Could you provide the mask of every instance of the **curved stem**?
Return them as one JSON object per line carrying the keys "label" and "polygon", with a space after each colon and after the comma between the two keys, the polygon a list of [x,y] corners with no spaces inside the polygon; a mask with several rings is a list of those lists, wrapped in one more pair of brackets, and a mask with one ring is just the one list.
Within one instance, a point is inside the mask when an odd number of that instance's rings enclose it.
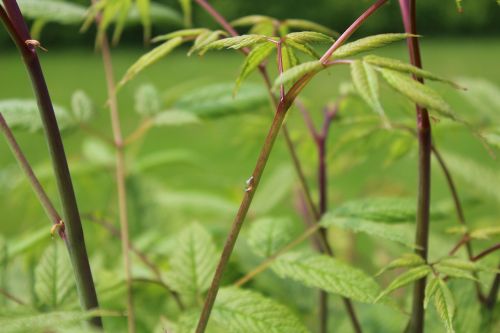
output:
{"label": "curved stem", "polygon": [[[0,9],[0,17],[11,37],[22,55],[23,60],[28,71],[36,97],[47,141],[61,201],[67,239],[67,246],[75,275],[76,282],[82,308],[88,310],[98,308],[98,302],[87,253],[85,243],[84,236],[75,195],[63,144],[50,96],[39,60],[34,47],[25,43],[26,40],[30,39],[24,19],[15,0],[3,0],[8,16],[3,9]],[[101,317],[96,316],[90,319],[91,323],[96,326],[102,327]]]}
{"label": "curved stem", "polygon": [[[254,195],[259,183],[266,164],[275,141],[284,119],[288,110],[298,95],[314,75],[310,73],[305,75],[294,84],[277,106],[274,118],[264,144],[261,151],[255,168],[249,180],[249,186],[246,191],[225,243],[219,262],[210,287],[208,291],[196,330],[196,333],[204,333],[220,286],[220,282],[232,252],[243,223]],[[379,7],[388,0],[377,0],[377,7],[371,6],[362,16],[364,20],[357,20],[345,31],[349,36]],[[341,43],[336,43],[336,47],[331,49],[335,50],[343,44]],[[348,38],[343,38],[344,41]],[[198,2],[203,0],[197,0]]]}

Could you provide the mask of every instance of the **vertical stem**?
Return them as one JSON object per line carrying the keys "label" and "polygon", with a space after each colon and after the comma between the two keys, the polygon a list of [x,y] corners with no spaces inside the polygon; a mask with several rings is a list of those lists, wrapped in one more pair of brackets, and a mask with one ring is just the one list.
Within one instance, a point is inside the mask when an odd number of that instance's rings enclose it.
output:
{"label": "vertical stem", "polygon": [[[486,299],[486,305],[489,310],[494,310],[496,301],[497,301],[498,294],[500,287],[500,274],[498,273],[497,273],[492,284],[490,291]],[[499,264],[498,269],[500,269],[500,265]]]}
{"label": "vertical stem", "polygon": [[133,299],[132,272],[130,256],[130,245],[127,206],[126,185],[126,170],[124,146],[117,103],[115,83],[113,75],[113,69],[108,40],[104,37],[101,43],[101,50],[106,79],[108,92],[111,121],[116,153],[116,175],[120,228],[120,236],[121,240],[123,261],[126,279],[127,299],[127,311],[128,333],[135,333],[135,317]]}
{"label": "vertical stem", "polygon": [[[23,17],[15,0],[3,0],[6,9],[9,14],[7,18],[2,8],[0,12],[1,19],[19,50],[29,74],[38,104],[46,138],[48,145],[62,206],[69,254],[75,274],[76,283],[80,298],[80,303],[84,309],[93,309],[98,308],[98,302],[85,244],[84,236],[74,191],[62,140],[58,126],[50,96],[39,60],[34,47],[27,45],[25,41],[29,36]],[[94,317],[90,320],[95,326],[102,327],[101,317]]]}
{"label": "vertical stem", "polygon": [[[21,149],[5,119],[0,112],[0,130],[4,135],[9,146],[19,165],[23,171],[38,199],[52,223],[57,226],[62,221],[60,216],[53,205],[50,199],[37,178],[30,164]],[[59,228],[58,232],[63,240],[66,238],[64,228]]]}
{"label": "vertical stem", "polygon": [[[427,260],[428,248],[429,222],[430,198],[430,186],[431,174],[430,159],[432,142],[431,137],[431,128],[427,109],[418,105],[416,106],[417,122],[417,135],[419,144],[418,183],[417,219],[416,224],[416,244],[418,247],[416,251],[424,260]],[[415,283],[413,297],[412,312],[409,327],[409,332],[414,333],[420,333],[424,331],[424,318],[425,314],[423,305],[424,301],[425,291],[426,279],[422,278]],[[417,34],[416,23],[415,0],[399,0],[402,17],[406,33]],[[414,66],[422,68],[421,58],[418,39],[414,37],[409,37],[407,43],[411,62]],[[423,82],[422,79],[414,77],[414,79]]]}

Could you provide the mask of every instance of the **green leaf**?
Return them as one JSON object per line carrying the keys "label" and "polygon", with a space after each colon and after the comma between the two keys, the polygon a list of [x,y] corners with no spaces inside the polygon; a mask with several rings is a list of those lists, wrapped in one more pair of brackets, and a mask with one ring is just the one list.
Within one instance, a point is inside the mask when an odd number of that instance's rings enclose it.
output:
{"label": "green leaf", "polygon": [[270,21],[274,20],[270,17],[261,15],[248,15],[250,16],[245,16],[237,19],[233,21],[230,23],[233,27],[250,26],[260,23],[264,21]]}
{"label": "green leaf", "polygon": [[455,0],[456,5],[458,12],[462,13],[463,12],[462,1],[463,0]]}
{"label": "green leaf", "polygon": [[313,58],[316,59],[320,59],[321,56],[308,44],[302,44],[295,42],[292,40],[286,40],[284,44],[284,46],[288,46],[301,52],[308,55]]}
{"label": "green leaf", "polygon": [[270,256],[293,240],[294,234],[292,231],[294,229],[292,221],[286,218],[262,218],[252,223],[249,231],[248,242],[253,252],[262,257],[268,257]]}
{"label": "green leaf", "polygon": [[276,333],[287,333],[292,332],[303,333],[310,332],[287,307],[261,295],[253,291],[240,289],[233,287],[221,288],[213,309],[212,314],[213,320],[228,332],[234,332],[257,333],[265,332]]}
{"label": "green leaf", "polygon": [[210,50],[218,50],[226,48],[231,49],[239,49],[247,47],[254,46],[261,43],[268,42],[268,37],[262,35],[252,34],[247,35],[243,35],[234,37],[230,37],[215,41],[207,45],[202,49],[200,53],[201,55],[205,53]]}
{"label": "green leaf", "polygon": [[445,282],[440,279],[435,292],[434,293],[434,304],[437,311],[446,329],[447,333],[454,333],[455,331],[453,327],[453,318],[455,310],[455,306],[452,294]]}
{"label": "green leaf", "polygon": [[188,56],[191,56],[193,53],[198,52],[204,48],[207,45],[217,40],[222,36],[227,36],[227,32],[220,30],[213,31],[207,30],[207,31],[198,35],[194,42],[192,47],[191,48],[188,52]]}
{"label": "green leaf", "polygon": [[311,31],[304,31],[300,32],[296,32],[290,33],[286,35],[286,40],[290,40],[297,43],[301,44],[310,43],[331,43],[335,40],[329,36],[322,33]]}
{"label": "green leaf", "polygon": [[254,112],[263,107],[268,105],[268,93],[261,85],[255,84],[247,84],[242,87],[237,96],[233,97],[233,83],[224,83],[205,86],[183,95],[174,105],[173,108],[180,111],[189,112],[203,119],[213,119],[218,117],[238,114],[248,112]]}
{"label": "green leaf", "polygon": [[379,114],[386,123],[387,121],[384,111],[380,102],[379,89],[377,74],[373,68],[367,63],[360,60],[357,60],[351,63],[351,74],[354,86],[359,94],[366,103],[378,114]]}
{"label": "green leaf", "polygon": [[470,189],[476,189],[479,194],[488,196],[500,203],[500,191],[498,190],[500,187],[500,174],[497,170],[493,170],[483,166],[478,163],[466,158],[447,152],[442,152],[443,157],[447,164],[453,175],[462,179],[470,186]]}
{"label": "green leaf", "polygon": [[187,112],[175,110],[170,110],[162,112],[155,115],[153,119],[153,124],[156,126],[179,126],[200,123],[200,119],[194,114]]}
{"label": "green leaf", "polygon": [[404,73],[413,74],[420,78],[443,82],[451,85],[462,90],[464,88],[450,80],[434,74],[428,71],[419,68],[410,64],[405,63],[400,61],[400,60],[382,57],[374,55],[369,55],[362,58],[365,62],[378,67],[388,68],[389,69]]}
{"label": "green leaf", "polygon": [[45,251],[37,265],[35,271],[35,290],[37,297],[41,304],[47,306],[51,309],[55,310],[61,308],[73,293],[76,289],[72,268],[62,242],[53,242]]}
{"label": "green leaf", "polygon": [[452,113],[451,107],[443,100],[441,96],[428,86],[417,81],[408,76],[395,71],[383,68],[379,68],[379,70],[386,81],[391,87],[414,102],[423,107],[435,110],[449,118],[456,120],[456,116]]}
{"label": "green leaf", "polygon": [[136,7],[139,13],[140,18],[143,26],[144,32],[144,39],[145,41],[149,41],[151,36],[151,25],[152,27],[151,18],[151,5],[150,0],[136,0]]}
{"label": "green leaf", "polygon": [[273,20],[266,20],[268,21],[263,21],[256,24],[249,30],[249,34],[263,35],[264,36],[273,37],[275,34],[275,24]]}
{"label": "green leaf", "polygon": [[[12,99],[10,100],[6,100],[0,101],[0,111],[8,124],[13,129],[22,129],[34,132],[42,129],[43,127],[40,116],[37,102],[34,100]],[[60,130],[64,130],[75,125],[74,120],[66,109],[60,106],[54,104],[54,110]]]}
{"label": "green leaf", "polygon": [[338,32],[335,31],[325,26],[316,23],[311,21],[299,19],[287,19],[282,23],[290,28],[298,30],[304,30],[315,31],[331,36],[339,36]]}
{"label": "green leaf", "polygon": [[19,7],[26,18],[41,20],[45,22],[54,22],[62,24],[79,24],[84,20],[87,9],[83,6],[71,2],[56,0],[18,0]]}
{"label": "green leaf", "polygon": [[350,57],[356,55],[360,53],[374,50],[374,49],[382,47],[392,43],[407,39],[409,37],[415,36],[414,35],[402,33],[389,33],[387,34],[381,34],[359,39],[353,42],[345,44],[337,49],[332,55],[332,59],[337,59]]}
{"label": "green leaf", "polygon": [[181,6],[184,17],[184,24],[187,28],[188,27],[192,25],[192,8],[191,1],[193,0],[179,0],[179,2]]}
{"label": "green leaf", "polygon": [[438,264],[433,265],[434,269],[443,275],[446,276],[453,278],[465,279],[478,282],[478,279],[472,275],[469,271],[462,269],[459,268],[442,265],[438,263]]}
{"label": "green leaf", "polygon": [[369,276],[362,271],[347,264],[339,260],[326,255],[306,254],[305,253],[289,253],[279,257],[271,267],[281,278],[288,278],[299,282],[307,286],[317,288],[349,298],[353,300],[365,303],[374,303],[377,295],[380,289],[377,283]]}
{"label": "green leaf", "polygon": [[264,43],[258,45],[254,47],[246,57],[237,79],[233,93],[235,96],[243,80],[247,78],[271,53],[275,49],[275,45],[272,43]]}
{"label": "green leaf", "polygon": [[189,29],[185,29],[179,30],[163,35],[158,36],[154,38],[153,38],[152,42],[156,43],[173,39],[177,37],[186,37],[193,38],[198,36],[210,30],[203,28],[191,28]]}
{"label": "green leaf", "polygon": [[286,44],[282,44],[282,49],[283,67],[284,71],[285,71],[299,64],[299,60],[297,57],[293,48]]}
{"label": "green leaf", "polygon": [[78,90],[73,93],[71,101],[72,111],[74,116],[77,121],[83,123],[88,122],[94,113],[94,109],[93,104],[89,96],[82,90]]}
{"label": "green leaf", "polygon": [[449,258],[445,258],[439,261],[438,263],[442,268],[443,266],[470,272],[478,272],[482,271],[489,272],[498,272],[497,268],[484,266],[484,265],[477,262],[473,262],[466,260],[451,257]]}
{"label": "green leaf", "polygon": [[411,268],[420,266],[425,264],[425,260],[420,256],[416,254],[412,253],[408,253],[403,255],[403,256],[392,261],[376,274],[376,275],[380,275],[386,271],[398,268]]}
{"label": "green leaf", "polygon": [[37,332],[42,332],[57,330],[72,324],[80,323],[92,317],[104,314],[102,311],[98,310],[86,311],[88,312],[76,311],[61,311],[38,314],[25,314],[0,318],[0,326],[2,329],[2,333],[14,333]]}
{"label": "green leaf", "polygon": [[438,276],[432,275],[430,279],[427,283],[425,288],[424,309],[428,309],[427,308],[430,301],[434,296],[439,286],[439,280],[441,280],[437,277]]}
{"label": "green leaf", "polygon": [[161,104],[162,104],[160,94],[154,85],[150,84],[142,84],[136,91],[134,97],[135,102],[134,107],[135,111],[139,114],[143,116],[151,116],[156,114],[160,112],[162,107]]}
{"label": "green leaf", "polygon": [[273,87],[275,89],[279,88],[281,84],[285,84],[294,82],[303,76],[310,73],[316,73],[325,68],[323,64],[319,61],[312,61],[310,62],[306,62],[292,68],[284,72],[280,75],[278,77],[275,81]]}
{"label": "green leaf", "polygon": [[335,213],[328,213],[321,219],[321,224],[326,227],[335,226],[355,232],[362,232],[372,236],[374,236],[393,241],[398,242],[412,248],[415,248],[414,239],[414,228],[412,224],[407,223],[395,224],[391,224],[373,221],[357,218],[336,216]]}
{"label": "green leaf", "polygon": [[146,68],[150,66],[158,61],[167,55],[174,50],[177,46],[181,45],[183,41],[183,37],[176,37],[171,39],[150,51],[142,56],[129,68],[124,76],[119,83],[117,87],[117,91],[122,87],[129,81]]}
{"label": "green leaf", "polygon": [[393,280],[385,290],[381,292],[377,298],[379,300],[393,291],[407,285],[408,284],[425,277],[432,272],[432,268],[427,265],[422,265],[411,269],[403,273]]}
{"label": "green leaf", "polygon": [[196,298],[201,296],[208,289],[217,264],[218,257],[214,242],[210,234],[200,225],[195,223],[184,229],[177,238],[177,245],[170,261],[170,270],[165,274],[165,278],[169,286],[174,290],[186,296]]}
{"label": "green leaf", "polygon": [[[349,217],[375,221],[380,222],[394,223],[403,222],[414,222],[416,218],[416,205],[414,200],[399,198],[383,198],[372,197],[350,201],[342,204],[333,210],[333,215],[341,217]],[[437,217],[436,211],[431,211],[432,217]]]}

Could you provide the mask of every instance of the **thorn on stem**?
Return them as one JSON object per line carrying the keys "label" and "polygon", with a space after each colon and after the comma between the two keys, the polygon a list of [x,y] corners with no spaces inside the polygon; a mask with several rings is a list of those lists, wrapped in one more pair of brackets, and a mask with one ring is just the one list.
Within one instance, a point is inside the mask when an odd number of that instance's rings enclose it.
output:
{"label": "thorn on stem", "polygon": [[28,39],[30,40],[26,40],[25,43],[27,46],[31,46],[35,48],[39,48],[44,51],[47,52],[48,50],[42,46],[40,42],[36,40],[34,40]]}
{"label": "thorn on stem", "polygon": [[246,187],[245,192],[250,192],[253,188],[254,181],[254,177],[252,175],[246,182]]}
{"label": "thorn on stem", "polygon": [[53,224],[53,225],[50,230],[51,237],[53,238],[56,231],[59,231],[57,230],[64,232],[65,228],[65,225],[63,221],[62,220],[57,223]]}

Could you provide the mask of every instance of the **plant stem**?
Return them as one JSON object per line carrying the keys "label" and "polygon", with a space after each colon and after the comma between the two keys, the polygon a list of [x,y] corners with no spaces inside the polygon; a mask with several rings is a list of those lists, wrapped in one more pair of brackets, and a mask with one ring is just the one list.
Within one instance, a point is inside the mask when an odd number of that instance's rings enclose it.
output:
{"label": "plant stem", "polygon": [[100,44],[107,85],[112,128],[116,153],[116,175],[120,228],[120,236],[122,248],[122,253],[126,279],[127,295],[127,312],[128,332],[133,333],[136,331],[135,326],[135,317],[133,299],[132,272],[132,265],[129,252],[130,246],[127,204],[126,185],[126,169],[124,145],[120,122],[116,93],[115,83],[113,75],[113,69],[108,39],[104,36]]}
{"label": "plant stem", "polygon": [[28,304],[17,297],[13,295],[7,291],[1,288],[0,289],[0,294],[4,296],[7,299],[17,304],[18,305],[25,306]]}
{"label": "plant stem", "polygon": [[477,261],[490,254],[498,250],[500,250],[500,243],[497,244],[484,250],[475,256],[471,259],[473,262]]}
{"label": "plant stem", "polygon": [[[497,273],[492,284],[490,291],[486,299],[486,305],[489,310],[494,310],[496,301],[497,300],[498,292],[500,288],[500,274],[498,273]],[[500,269],[500,265],[499,264],[498,269]]]}
{"label": "plant stem", "polygon": [[[273,146],[284,119],[288,110],[298,95],[307,84],[313,77],[315,73],[310,73],[305,75],[296,82],[278,104],[274,118],[267,136],[258,158],[256,166],[249,181],[249,185],[246,191],[225,243],[221,256],[204,304],[196,330],[196,333],[204,333],[220,286],[221,279],[232,252],[243,223],[256,190]],[[345,33],[350,35],[356,31],[369,16],[387,0],[378,0],[375,9],[373,5],[362,15],[363,20],[358,19],[347,29]],[[343,43],[336,43],[336,48],[329,48],[333,52]],[[348,40],[342,36],[338,39]],[[205,0],[196,0],[198,2]]]}
{"label": "plant stem", "polygon": [[[4,135],[8,144],[19,165],[23,171],[38,199],[52,223],[57,226],[62,220],[44,189],[34,173],[32,167],[23,153],[10,128],[6,122],[2,114],[0,112],[0,129]],[[60,236],[64,241],[66,238],[64,228],[59,228],[58,232]]]}
{"label": "plant stem", "polygon": [[[430,203],[430,191],[431,169],[430,162],[432,142],[431,135],[431,128],[427,109],[416,104],[417,126],[417,133],[419,145],[418,188],[417,216],[416,227],[416,244],[418,247],[415,252],[427,261],[428,247]],[[423,278],[415,282],[411,317],[409,325],[409,332],[414,333],[420,333],[424,331],[424,302],[426,279]],[[406,33],[417,35],[416,22],[415,0],[399,0],[402,19]],[[414,37],[409,37],[407,41],[411,64],[422,69],[421,58],[418,39]],[[414,79],[423,83],[423,80],[414,76]]]}
{"label": "plant stem", "polygon": [[[34,47],[25,43],[30,37],[22,15],[15,0],[3,0],[8,16],[0,8],[0,16],[9,33],[19,50],[29,74],[37,100],[52,162],[62,206],[69,254],[75,275],[76,282],[82,307],[87,310],[98,308],[98,302],[84,240],[84,236],[74,191],[62,140],[58,126],[50,96],[39,60]],[[89,319],[94,326],[102,327],[101,317],[97,316]]]}

